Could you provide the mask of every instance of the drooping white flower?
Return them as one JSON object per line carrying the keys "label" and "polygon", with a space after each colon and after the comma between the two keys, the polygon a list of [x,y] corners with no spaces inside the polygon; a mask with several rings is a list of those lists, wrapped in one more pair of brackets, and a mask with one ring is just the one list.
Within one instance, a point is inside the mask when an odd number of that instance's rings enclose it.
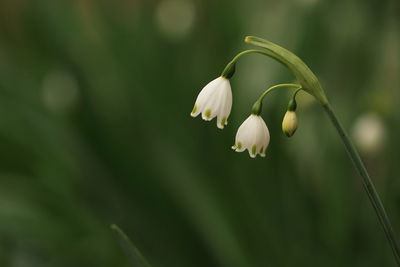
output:
{"label": "drooping white flower", "polygon": [[250,157],[255,158],[258,153],[260,156],[265,157],[265,153],[268,146],[270,140],[270,136],[268,128],[261,116],[252,114],[242,123],[237,132],[235,140],[235,145],[231,148],[238,152],[241,152],[247,149],[250,155]]}
{"label": "drooping white flower", "polygon": [[195,117],[202,113],[202,118],[207,121],[209,121],[216,117],[217,117],[217,128],[223,129],[226,124],[227,126],[227,120],[230,114],[232,105],[232,93],[229,79],[221,76],[215,79],[209,83],[202,89],[197,98],[191,114],[192,117]]}

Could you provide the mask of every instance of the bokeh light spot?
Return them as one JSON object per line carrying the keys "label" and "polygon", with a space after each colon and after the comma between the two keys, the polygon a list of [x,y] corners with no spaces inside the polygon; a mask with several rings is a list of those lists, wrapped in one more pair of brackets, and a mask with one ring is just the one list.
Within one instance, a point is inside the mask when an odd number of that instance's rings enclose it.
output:
{"label": "bokeh light spot", "polygon": [[373,113],[367,113],[360,116],[356,121],[354,125],[352,130],[352,134],[356,144],[364,153],[368,154],[372,154],[380,151],[384,145],[386,134],[386,128],[381,118],[377,114]]}
{"label": "bokeh light spot", "polygon": [[63,70],[51,70],[44,78],[42,89],[42,94],[44,104],[51,110],[55,112],[60,112],[64,113],[70,111],[76,104],[78,96],[78,85],[76,79],[69,73]]}
{"label": "bokeh light spot", "polygon": [[195,18],[195,10],[193,2],[189,1],[177,0],[165,0],[161,1],[157,7],[155,16],[156,24],[162,34],[169,39],[174,40],[180,40],[189,34],[193,27],[194,22]]}

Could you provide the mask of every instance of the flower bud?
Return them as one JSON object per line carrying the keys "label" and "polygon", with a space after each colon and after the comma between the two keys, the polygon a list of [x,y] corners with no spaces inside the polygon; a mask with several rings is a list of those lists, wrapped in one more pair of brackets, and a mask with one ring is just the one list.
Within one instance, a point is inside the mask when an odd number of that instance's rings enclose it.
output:
{"label": "flower bud", "polygon": [[285,115],[282,122],[282,129],[285,134],[287,137],[291,137],[295,132],[297,130],[298,124],[297,116],[295,112],[296,111],[288,110]]}

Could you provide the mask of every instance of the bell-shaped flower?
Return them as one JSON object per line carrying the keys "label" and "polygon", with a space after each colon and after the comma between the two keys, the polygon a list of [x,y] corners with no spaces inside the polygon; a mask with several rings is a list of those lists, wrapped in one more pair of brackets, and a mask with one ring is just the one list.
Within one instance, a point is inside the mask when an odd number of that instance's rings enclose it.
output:
{"label": "bell-shaped flower", "polygon": [[282,123],[282,130],[285,134],[288,137],[294,136],[293,135],[297,129],[298,125],[298,120],[295,111],[288,110],[285,114]]}
{"label": "bell-shaped flower", "polygon": [[195,117],[202,113],[202,118],[207,121],[209,121],[216,117],[217,117],[217,128],[223,129],[226,124],[227,126],[227,120],[230,114],[232,105],[232,94],[230,82],[228,78],[222,76],[215,79],[209,83],[202,89],[197,98],[191,114],[192,117]]}
{"label": "bell-shaped flower", "polygon": [[265,157],[266,150],[268,146],[270,140],[270,136],[268,128],[261,116],[252,114],[242,123],[237,132],[235,140],[235,145],[231,148],[238,152],[241,152],[247,149],[250,155],[250,157],[255,158],[258,153],[260,156]]}

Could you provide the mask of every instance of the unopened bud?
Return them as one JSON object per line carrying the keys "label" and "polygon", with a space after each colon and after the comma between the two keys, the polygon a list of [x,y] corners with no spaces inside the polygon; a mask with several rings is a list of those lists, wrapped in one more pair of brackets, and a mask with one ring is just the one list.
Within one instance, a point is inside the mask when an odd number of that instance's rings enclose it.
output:
{"label": "unopened bud", "polygon": [[297,129],[298,125],[298,120],[295,111],[288,110],[285,115],[282,122],[282,129],[286,136],[289,137],[293,136],[293,135]]}

